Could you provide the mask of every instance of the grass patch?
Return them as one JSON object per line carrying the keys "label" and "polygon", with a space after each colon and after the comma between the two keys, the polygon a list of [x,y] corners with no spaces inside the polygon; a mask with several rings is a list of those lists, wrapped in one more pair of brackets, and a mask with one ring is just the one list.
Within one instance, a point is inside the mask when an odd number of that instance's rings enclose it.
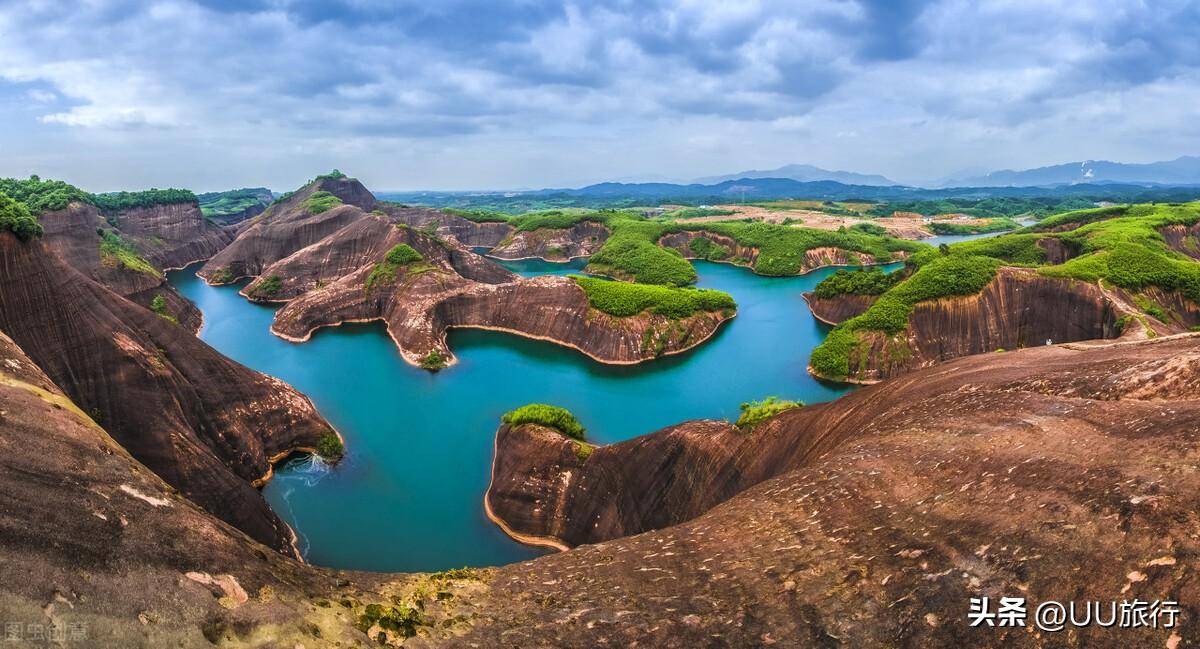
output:
{"label": "grass patch", "polygon": [[408,244],[400,243],[386,253],[384,260],[377,263],[366,281],[365,288],[369,290],[378,285],[393,283],[400,269],[424,260],[422,255]]}
{"label": "grass patch", "polygon": [[443,208],[443,212],[458,216],[477,223],[502,222],[507,222],[511,219],[510,215],[489,210],[477,209]]}
{"label": "grass patch", "polygon": [[[814,350],[809,363],[818,374],[837,379],[855,375],[857,368],[851,367],[851,359],[865,360],[857,353],[865,332],[879,332],[893,337],[897,344],[888,346],[890,351],[901,355],[908,345],[901,337],[914,304],[921,301],[980,292],[1002,265],[1033,267],[1044,276],[1092,282],[1103,281],[1135,293],[1152,285],[1165,291],[1175,291],[1200,304],[1200,263],[1167,247],[1159,229],[1172,225],[1190,226],[1200,221],[1200,203],[1182,204],[1145,204],[1086,210],[1049,217],[1036,226],[1008,234],[954,244],[940,250],[924,249],[907,260],[913,275],[885,291],[870,309],[836,327],[822,344]],[[1053,238],[1075,255],[1063,264],[1046,266],[1046,252],[1038,243]],[[1135,299],[1142,311],[1161,320],[1171,316],[1160,306],[1143,297]]]}
{"label": "grass patch", "polygon": [[169,312],[168,307],[164,298],[160,293],[151,300],[150,307],[151,311],[174,324],[178,324],[178,319]]}
{"label": "grass patch", "polygon": [[343,204],[343,201],[335,195],[327,191],[322,190],[314,192],[305,200],[304,205],[309,213],[316,215]]}
{"label": "grass patch", "polygon": [[602,312],[618,317],[629,317],[647,311],[673,319],[685,318],[697,312],[731,311],[736,309],[736,303],[729,294],[717,290],[663,286],[622,282],[572,275],[572,279],[583,289],[591,306]]}
{"label": "grass patch", "polygon": [[139,254],[133,246],[119,235],[111,231],[100,229],[98,233],[100,237],[99,249],[102,263],[110,267],[122,267],[137,272],[161,278],[161,273]]}
{"label": "grass patch", "polygon": [[503,423],[513,427],[531,423],[552,428],[575,440],[585,441],[585,429],[570,411],[560,407],[544,404],[535,403],[526,405],[504,414],[501,419]]}
{"label": "grass patch", "polygon": [[271,275],[258,282],[250,292],[250,296],[255,298],[266,299],[278,295],[283,289],[281,276],[275,275]]}
{"label": "grass patch", "polygon": [[750,431],[766,420],[782,412],[804,406],[803,402],[782,400],[775,396],[771,396],[760,401],[741,403],[740,408],[741,413],[735,424],[736,427],[744,431]]}

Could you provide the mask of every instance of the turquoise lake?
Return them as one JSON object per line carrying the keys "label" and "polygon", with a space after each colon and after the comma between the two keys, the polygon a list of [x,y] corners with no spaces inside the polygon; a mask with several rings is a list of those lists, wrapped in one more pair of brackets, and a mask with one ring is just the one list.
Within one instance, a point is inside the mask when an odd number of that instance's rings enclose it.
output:
{"label": "turquoise lake", "polygon": [[[305,393],[346,439],[347,456],[334,470],[313,459],[297,459],[280,468],[263,493],[279,515],[297,531],[300,549],[311,563],[330,567],[384,571],[432,571],[464,566],[498,565],[531,558],[545,552],[513,542],[485,517],[482,501],[489,479],[495,429],[503,412],[534,401],[564,406],[576,414],[594,443],[617,443],[691,418],[737,418],[740,403],[772,395],[814,403],[833,399],[849,388],[817,381],[805,372],[809,354],[829,329],[814,319],[801,295],[834,271],[823,269],[801,277],[767,278],[734,266],[698,261],[699,286],[730,292],[739,304],[738,315],[698,349],[635,366],[605,366],[569,349],[498,332],[454,329],[448,343],[461,362],[436,374],[404,364],[381,323],[349,325],[318,331],[308,343],[291,344],[268,332],[276,308],[248,303],[233,286],[210,287],[194,275],[196,267],[169,273],[170,282],[202,310],[206,321],[200,337],[218,350],[249,367],[280,378]],[[563,264],[532,260],[502,263],[522,275],[579,273],[585,259]]]}

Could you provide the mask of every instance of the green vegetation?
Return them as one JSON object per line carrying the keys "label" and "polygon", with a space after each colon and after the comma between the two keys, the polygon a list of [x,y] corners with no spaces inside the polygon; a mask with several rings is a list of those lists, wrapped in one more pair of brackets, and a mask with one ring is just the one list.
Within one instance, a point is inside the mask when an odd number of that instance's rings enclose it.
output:
{"label": "green vegetation", "polygon": [[721,261],[727,259],[731,253],[730,249],[726,246],[716,243],[705,237],[700,236],[691,240],[688,245],[689,250],[698,258],[714,261]]}
{"label": "green vegetation", "polygon": [[327,191],[321,190],[312,193],[304,202],[305,208],[312,214],[316,215],[343,204],[343,201],[335,195]]}
{"label": "green vegetation", "polygon": [[365,608],[365,612],[359,617],[355,624],[356,628],[365,633],[377,624],[385,632],[392,632],[403,638],[414,637],[417,627],[424,624],[420,611],[403,605],[386,607],[379,604],[370,604]]}
{"label": "green vegetation", "polygon": [[1064,197],[1048,196],[1028,198],[1008,197],[995,197],[982,199],[966,198],[951,198],[939,200],[910,200],[883,202],[872,207],[867,213],[873,216],[891,216],[893,212],[908,212],[931,216],[946,214],[964,214],[976,217],[1010,217],[1025,216],[1038,217],[1070,210],[1076,210],[1094,207],[1094,202],[1089,198],[1074,196]]}
{"label": "green vegetation", "polygon": [[740,407],[741,414],[735,424],[737,428],[746,431],[750,431],[766,420],[782,412],[804,406],[803,402],[781,400],[773,395],[761,401],[742,403]]}
{"label": "green vegetation", "polygon": [[134,271],[161,278],[161,273],[139,254],[137,250],[130,243],[114,232],[109,230],[99,229],[100,242],[99,247],[102,264],[112,268],[121,267]]}
{"label": "green vegetation", "polygon": [[817,284],[813,291],[814,295],[819,298],[830,298],[845,294],[858,295],[878,295],[882,294],[891,288],[903,278],[903,274],[898,272],[886,273],[877,268],[869,268],[850,271],[841,269]]}
{"label": "green vegetation", "polygon": [[23,204],[3,193],[0,193],[0,232],[7,231],[12,232],[20,241],[27,241],[43,234],[42,226]]}
{"label": "green vegetation", "polygon": [[419,366],[424,369],[432,371],[436,371],[445,368],[448,363],[447,359],[438,349],[433,349],[420,359]]}
{"label": "green vegetation", "polygon": [[611,231],[610,239],[589,258],[588,272],[631,280],[639,283],[674,286],[684,286],[694,283],[697,279],[695,268],[676,251],[658,246],[657,241],[672,225],[647,221],[627,216],[614,216],[606,221]]}
{"label": "green vegetation", "polygon": [[65,209],[70,202],[93,203],[92,195],[74,186],[62,181],[44,181],[32,174],[28,179],[0,178],[0,192],[23,204],[34,216],[43,212]]}
{"label": "green vegetation", "polygon": [[581,463],[586,462],[595,449],[595,447],[583,441],[573,440],[574,452],[576,457]]}
{"label": "green vegetation", "polygon": [[850,226],[850,230],[878,236],[884,236],[888,234],[887,229],[883,227],[873,223],[860,222]]}
{"label": "green vegetation", "polygon": [[91,194],[63,181],[44,180],[34,174],[27,179],[0,178],[0,192],[22,203],[34,214],[65,209],[72,201],[91,204],[106,212],[116,212],[137,207],[145,207],[162,204],[195,203],[198,199],[191,191],[182,189],[152,189],[143,191]]}
{"label": "green vegetation", "polygon": [[131,192],[124,191],[111,193],[97,194],[92,197],[92,202],[99,208],[107,212],[117,212],[135,208],[172,204],[189,204],[198,202],[196,195],[188,189],[153,189]]}
{"label": "green vegetation", "polygon": [[585,429],[570,411],[560,407],[544,404],[535,403],[526,405],[504,414],[501,419],[503,423],[514,427],[530,423],[552,428],[575,440],[585,441]]}
{"label": "green vegetation", "polygon": [[713,208],[685,207],[664,213],[663,218],[670,219],[685,219],[718,216],[726,216],[736,214],[735,210]]}
{"label": "green vegetation", "polygon": [[334,169],[326,174],[316,176],[315,180],[336,180],[348,178],[349,177],[338,169]]}
{"label": "green vegetation", "polygon": [[320,437],[316,446],[316,454],[329,461],[336,461],[341,459],[345,453],[345,448],[343,443],[340,438],[336,433],[329,431]]}
{"label": "green vegetation", "polygon": [[527,213],[509,220],[517,231],[531,231],[541,229],[566,229],[585,221],[604,221],[606,216],[604,213],[598,213],[585,210],[549,210],[551,211],[533,212]]}
{"label": "green vegetation", "polygon": [[423,260],[422,255],[409,245],[401,243],[395,246],[386,254],[384,260],[376,264],[372,272],[366,281],[366,288],[369,290],[377,285],[394,282],[398,271],[402,268]]}
{"label": "green vegetation", "polygon": [[257,283],[250,292],[250,296],[255,298],[264,299],[270,298],[279,294],[283,290],[282,279],[279,275],[270,275]]}
{"label": "green vegetation", "polygon": [[197,195],[200,208],[205,217],[222,220],[235,215],[241,215],[247,210],[260,205],[265,207],[271,203],[273,199],[270,191],[263,188],[246,188],[221,192],[210,192]]}
{"label": "green vegetation", "polygon": [[498,222],[507,222],[511,219],[510,215],[489,210],[479,209],[468,209],[446,208],[443,211],[469,220],[477,223]]}
{"label": "green vegetation", "polygon": [[164,297],[160,294],[155,296],[150,303],[150,310],[163,318],[175,324],[178,324],[178,319],[170,313]]}
{"label": "green vegetation", "polygon": [[987,219],[985,223],[972,224],[937,221],[929,223],[929,227],[936,235],[966,235],[1008,231],[1020,228],[1020,224],[1010,218],[1002,217],[998,218]]}
{"label": "green vegetation", "polygon": [[[1183,204],[1145,204],[1078,211],[1047,218],[1035,226],[1014,233],[953,244],[941,250],[924,249],[907,260],[913,274],[886,291],[868,311],[839,325],[812,354],[810,364],[818,374],[839,379],[853,375],[852,359],[865,360],[857,353],[865,332],[875,332],[894,337],[900,355],[907,346],[900,336],[907,327],[909,313],[917,302],[951,296],[976,294],[985,287],[1001,265],[1033,267],[1042,275],[1091,282],[1103,281],[1131,292],[1134,302],[1144,313],[1162,320],[1173,316],[1148,297],[1137,293],[1148,287],[1177,292],[1200,304],[1200,263],[1168,247],[1159,230],[1169,225],[1192,225],[1200,221],[1200,203]],[[1069,259],[1061,264],[1047,266],[1045,243],[1054,241],[1067,251]]]}
{"label": "green vegetation", "polygon": [[685,318],[697,312],[734,311],[737,305],[729,294],[717,290],[673,287],[631,283],[572,275],[573,279],[584,291],[592,308],[617,317],[628,317],[647,311],[673,319]]}
{"label": "green vegetation", "polygon": [[700,229],[732,238],[741,246],[756,248],[760,250],[753,267],[756,273],[771,276],[787,276],[800,274],[806,270],[804,266],[805,254],[808,250],[821,247],[830,247],[867,254],[880,263],[895,260],[895,252],[914,252],[928,247],[923,244],[853,230],[831,231],[777,225],[759,222],[724,222],[706,224]]}

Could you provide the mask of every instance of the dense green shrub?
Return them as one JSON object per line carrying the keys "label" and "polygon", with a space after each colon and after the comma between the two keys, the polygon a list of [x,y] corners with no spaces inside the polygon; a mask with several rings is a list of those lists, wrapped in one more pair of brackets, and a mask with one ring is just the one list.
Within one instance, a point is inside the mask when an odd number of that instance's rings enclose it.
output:
{"label": "dense green shrub", "polygon": [[384,259],[389,263],[397,265],[402,265],[423,260],[422,255],[408,244],[401,243],[389,250]]}
{"label": "dense green shrub", "polygon": [[34,216],[43,212],[65,209],[70,202],[93,203],[92,195],[63,181],[43,180],[34,175],[27,179],[0,178],[0,192],[23,204]]}
{"label": "dense green shrub", "polygon": [[876,267],[867,269],[851,270],[839,269],[816,285],[813,291],[814,295],[819,298],[830,298],[845,294],[862,295],[880,295],[892,287],[904,276],[900,273],[886,273]]}
{"label": "dense green shrub", "polygon": [[579,276],[571,276],[585,292],[592,307],[614,316],[625,317],[636,315],[648,310],[653,313],[674,319],[685,318],[697,312],[731,311],[736,309],[736,303],[729,294],[717,290],[662,286],[631,283]]}
{"label": "dense green shrub", "polygon": [[42,226],[23,204],[1,192],[0,195],[0,232],[11,231],[20,241],[27,241],[43,234]]}
{"label": "dense green shrub", "polygon": [[401,268],[407,267],[423,260],[422,255],[408,244],[401,243],[395,246],[386,253],[384,260],[377,263],[366,281],[366,288],[370,289],[375,286],[395,281],[397,273]]}
{"label": "dense green shrub", "polygon": [[855,224],[850,227],[851,230],[862,232],[868,234],[879,236],[884,236],[888,234],[887,229],[877,224],[860,222]]}
{"label": "dense green shrub", "polygon": [[348,178],[349,177],[338,169],[334,169],[327,173],[316,176],[315,180],[336,180]]}
{"label": "dense green shrub", "polygon": [[932,222],[928,225],[934,233],[940,235],[968,235],[1007,231],[1019,229],[1020,225],[1010,218],[1002,217],[989,219],[985,223],[977,224],[946,222]]}
{"label": "dense green shrub", "polygon": [[534,403],[526,405],[504,414],[501,419],[503,423],[514,427],[529,423],[536,424],[556,429],[568,437],[581,441],[585,441],[585,430],[572,413],[564,408],[545,404]]}
{"label": "dense green shrub", "polygon": [[343,204],[343,201],[335,195],[327,191],[322,190],[314,192],[306,199],[304,204],[306,209],[312,214],[319,214]]}
{"label": "dense green shrub", "polygon": [[178,321],[176,317],[170,313],[165,299],[160,293],[151,300],[150,307],[151,311],[163,318],[173,323],[178,324]]}
{"label": "dense green shrub", "polygon": [[741,414],[735,424],[737,428],[747,431],[752,430],[764,421],[782,412],[804,406],[802,402],[781,400],[773,395],[761,401],[742,403],[740,407]]}
{"label": "dense green shrub", "polygon": [[436,371],[445,368],[448,363],[447,358],[442,354],[440,350],[433,349],[420,359],[419,364],[420,367],[427,370]]}
{"label": "dense green shrub", "polygon": [[500,222],[508,222],[512,217],[504,213],[480,209],[471,209],[443,208],[443,212],[455,215],[477,223]]}
{"label": "dense green shrub", "polygon": [[717,261],[723,260],[728,258],[731,252],[729,248],[723,245],[715,243],[709,239],[703,236],[692,239],[688,244],[689,250],[697,257],[703,259]]}
{"label": "dense green shrub", "polygon": [[579,210],[564,211],[560,210],[549,210],[551,211],[533,212],[528,213],[509,219],[517,231],[532,231],[540,229],[566,229],[585,221],[593,221],[602,222],[606,219],[604,213]]}
{"label": "dense green shrub", "polygon": [[344,445],[340,438],[336,433],[329,431],[320,437],[316,446],[316,454],[327,460],[336,461],[342,458],[345,453]]}
{"label": "dense green shrub", "polygon": [[170,188],[168,189],[153,189],[131,192],[125,191],[93,195],[93,203],[100,209],[109,212],[117,212],[135,208],[174,204],[190,204],[199,203],[196,196],[191,190]]}

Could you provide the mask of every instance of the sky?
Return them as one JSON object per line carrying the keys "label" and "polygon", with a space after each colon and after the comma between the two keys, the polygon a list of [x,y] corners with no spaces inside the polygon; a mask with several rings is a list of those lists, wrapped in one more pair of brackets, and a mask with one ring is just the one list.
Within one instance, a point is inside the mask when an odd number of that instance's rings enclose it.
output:
{"label": "sky", "polygon": [[1200,3],[1176,1],[872,1],[596,0],[580,3],[533,0],[258,0],[132,1],[0,0],[0,176],[62,178],[91,191],[174,186],[203,191],[248,186],[287,190],[335,167],[379,190],[573,187],[604,180],[685,179],[800,163],[887,176],[905,183],[926,183],[959,173],[1030,167],[1086,159],[1147,162],[1200,153]]}

